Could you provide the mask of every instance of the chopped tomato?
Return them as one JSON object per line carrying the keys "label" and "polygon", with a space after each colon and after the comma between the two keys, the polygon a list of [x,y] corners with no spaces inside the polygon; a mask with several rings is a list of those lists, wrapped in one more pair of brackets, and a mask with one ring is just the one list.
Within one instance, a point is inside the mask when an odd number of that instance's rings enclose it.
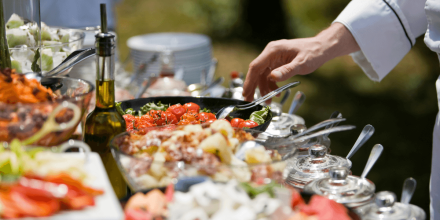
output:
{"label": "chopped tomato", "polygon": [[179,125],[187,125],[191,123],[190,121],[186,119],[183,119],[179,121],[178,124]]}
{"label": "chopped tomato", "polygon": [[178,121],[175,115],[170,112],[165,112],[166,124],[177,124],[178,122]]}
{"label": "chopped tomato", "polygon": [[218,119],[208,119],[210,120],[206,121],[206,123],[212,123]]}
{"label": "chopped tomato", "polygon": [[196,119],[202,122],[202,123],[208,121],[206,120],[210,120],[209,119],[208,113],[204,112],[202,112],[198,114]]}
{"label": "chopped tomato", "polygon": [[227,122],[230,123],[230,121],[226,119],[219,119],[217,120],[222,120]]}
{"label": "chopped tomato", "polygon": [[239,118],[235,118],[231,120],[231,126],[234,127],[239,127],[240,124],[246,120]]}
{"label": "chopped tomato", "polygon": [[181,120],[186,120],[190,121],[190,122],[198,120],[197,119],[197,114],[191,111],[189,112],[184,114],[181,118]]}
{"label": "chopped tomato", "polygon": [[153,124],[154,124],[154,118],[150,115],[147,114],[140,117],[140,119],[141,122],[147,122]]}
{"label": "chopped tomato", "polygon": [[185,104],[184,105],[183,107],[188,111],[195,111],[193,112],[199,113],[200,110],[200,106],[194,103],[190,102]]}
{"label": "chopped tomato", "polygon": [[156,126],[161,126],[166,124],[166,119],[165,112],[160,110],[150,110],[148,114],[154,119],[154,124],[158,125]]}
{"label": "chopped tomato", "polygon": [[239,128],[252,128],[258,126],[258,123],[255,122],[251,120],[247,120],[245,121],[244,121],[239,124]]}
{"label": "chopped tomato", "polygon": [[207,121],[212,119],[216,119],[215,115],[212,113],[202,112],[197,115],[197,120],[201,121],[202,123],[207,122]]}
{"label": "chopped tomato", "polygon": [[175,115],[177,119],[180,119],[182,115],[186,113],[186,109],[181,105],[180,104],[176,104],[171,106],[166,110],[166,112],[170,112]]}

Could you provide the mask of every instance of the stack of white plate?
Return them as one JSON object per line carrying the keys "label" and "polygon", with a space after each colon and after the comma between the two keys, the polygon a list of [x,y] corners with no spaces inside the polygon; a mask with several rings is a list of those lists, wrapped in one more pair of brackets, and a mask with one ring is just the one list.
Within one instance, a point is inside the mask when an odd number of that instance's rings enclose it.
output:
{"label": "stack of white plate", "polygon": [[134,65],[134,72],[139,69],[139,66],[152,60],[155,55],[157,59],[149,64],[145,72],[142,76],[144,79],[152,73],[159,73],[161,69],[160,53],[168,50],[173,53],[174,59],[175,72],[182,71],[183,69],[183,76],[182,78],[187,84],[200,83],[202,78],[206,76],[201,75],[207,73],[212,61],[212,48],[210,38],[204,35],[188,33],[156,33],[154,34],[150,34],[131,37],[127,42],[128,47],[131,49],[131,55]]}

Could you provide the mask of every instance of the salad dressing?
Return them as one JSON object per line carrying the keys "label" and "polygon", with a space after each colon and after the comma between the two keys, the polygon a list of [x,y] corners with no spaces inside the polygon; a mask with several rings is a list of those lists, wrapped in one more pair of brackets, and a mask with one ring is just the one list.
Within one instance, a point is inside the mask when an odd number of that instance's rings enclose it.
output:
{"label": "salad dressing", "polygon": [[115,63],[114,59],[115,37],[112,33],[107,33],[105,17],[105,5],[101,3],[101,14],[103,18],[102,32],[97,34],[96,36],[97,66],[96,72],[97,76],[96,85],[96,105],[94,110],[87,116],[84,132],[84,141],[91,147],[92,151],[99,153],[113,188],[118,198],[124,197],[127,192],[127,186],[119,170],[115,161],[112,156],[109,145],[114,136],[125,131],[126,126],[125,121],[120,113],[116,110],[115,101],[115,90],[114,81]]}

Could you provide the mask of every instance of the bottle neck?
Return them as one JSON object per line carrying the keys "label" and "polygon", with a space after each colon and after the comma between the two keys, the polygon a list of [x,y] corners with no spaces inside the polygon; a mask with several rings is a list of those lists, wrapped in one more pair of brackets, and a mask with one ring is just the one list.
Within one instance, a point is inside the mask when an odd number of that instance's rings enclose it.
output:
{"label": "bottle neck", "polygon": [[114,72],[115,68],[114,55],[109,56],[97,56],[96,79],[96,107],[101,108],[111,108],[115,106],[115,93],[114,78],[115,80]]}

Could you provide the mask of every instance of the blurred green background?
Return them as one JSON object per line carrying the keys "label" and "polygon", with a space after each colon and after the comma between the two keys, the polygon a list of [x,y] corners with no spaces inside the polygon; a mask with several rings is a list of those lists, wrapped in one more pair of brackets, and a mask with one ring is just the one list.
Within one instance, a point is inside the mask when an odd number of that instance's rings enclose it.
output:
{"label": "blurred green background", "polygon": [[[349,56],[340,57],[329,62],[310,75],[294,77],[288,81],[300,80],[302,84],[297,88],[306,94],[307,99],[297,114],[304,118],[308,127],[329,117],[334,110],[340,111],[347,120],[345,124],[357,125],[356,130],[330,135],[332,154],[343,156],[347,154],[365,125],[370,124],[374,126],[376,131],[372,138],[356,154],[352,159],[353,163],[352,171],[355,176],[361,174],[373,145],[380,142],[384,147],[383,154],[368,176],[376,185],[377,191],[387,190],[392,191],[400,198],[403,182],[408,177],[416,178],[418,185],[411,203],[422,207],[429,216],[429,186],[432,144],[432,134],[435,117],[438,111],[435,87],[435,81],[438,76],[438,61],[436,55],[427,48],[420,37],[412,50],[388,76],[381,83],[371,82]],[[345,0],[324,1],[274,0],[269,1],[257,0],[124,0],[116,7],[117,19],[117,32],[119,39],[119,48],[122,60],[130,54],[125,42],[132,36],[157,32],[190,32],[206,34],[213,39],[213,55],[220,61],[215,75],[228,77],[231,71],[247,72],[249,63],[260,53],[267,43],[273,40],[314,36],[332,22],[349,1]],[[284,105],[284,111],[288,111],[290,100]],[[227,80],[224,85],[229,85]]]}

